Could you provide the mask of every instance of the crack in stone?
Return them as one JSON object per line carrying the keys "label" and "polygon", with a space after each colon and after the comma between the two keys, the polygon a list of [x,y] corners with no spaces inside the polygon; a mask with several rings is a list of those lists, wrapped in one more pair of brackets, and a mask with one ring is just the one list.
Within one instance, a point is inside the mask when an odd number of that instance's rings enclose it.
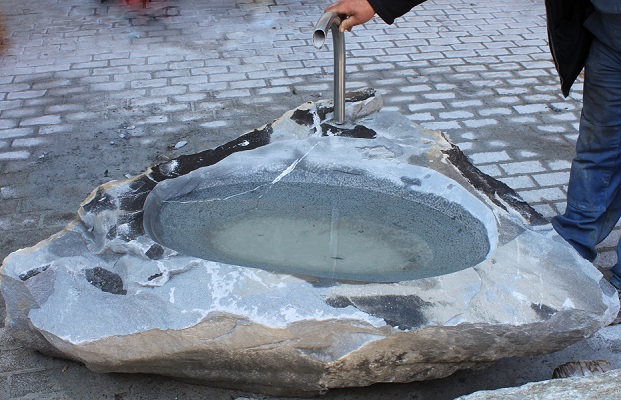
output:
{"label": "crack in stone", "polygon": [[[315,148],[319,143],[316,143],[304,154],[299,158],[295,160],[276,177],[272,182],[268,183],[262,184],[252,189],[242,192],[231,195],[223,198],[205,199],[196,200],[180,201],[166,200],[165,203],[176,204],[184,204],[205,203],[221,201],[226,201],[236,197],[242,196],[246,194],[254,192],[262,188],[267,187],[271,187],[277,183],[292,172],[302,160],[310,154]],[[264,194],[260,194],[259,199],[261,199]]]}
{"label": "crack in stone", "polygon": [[159,272],[151,275],[147,279],[147,281],[135,282],[142,287],[158,287],[162,286],[171,280],[175,275],[179,275],[189,271],[198,266],[202,263],[199,261],[192,261],[179,268],[173,269],[169,269],[161,265],[161,263],[158,263]]}
{"label": "crack in stone", "polygon": [[479,286],[475,292],[465,303],[467,304],[466,308],[470,308],[469,304],[470,304],[475,297],[480,294],[483,287],[483,283],[485,278],[483,277],[482,272],[479,268],[475,266],[473,269],[477,275],[479,279]]}
{"label": "crack in stone", "polygon": [[315,147],[320,143],[317,143],[314,145],[302,156],[289,165],[281,174],[272,181],[272,185],[278,182],[283,178],[291,173],[297,166],[309,153],[315,149]]}
{"label": "crack in stone", "polygon": [[243,211],[240,213],[230,217],[237,217],[241,215],[249,214],[259,208],[259,203],[267,192],[280,181],[288,175],[292,173],[302,160],[308,156],[316,147],[320,142],[316,143],[301,156],[288,165],[280,174],[269,183],[262,184],[252,189],[221,198],[183,201],[174,201],[168,200],[163,203],[187,204],[208,203],[222,201],[226,201],[241,196],[266,188],[266,190],[257,197],[256,204],[251,209]]}

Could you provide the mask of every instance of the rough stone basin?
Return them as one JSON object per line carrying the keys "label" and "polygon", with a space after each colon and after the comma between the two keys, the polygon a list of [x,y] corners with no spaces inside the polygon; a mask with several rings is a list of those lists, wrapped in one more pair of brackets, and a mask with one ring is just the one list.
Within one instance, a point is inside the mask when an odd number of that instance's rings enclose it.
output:
{"label": "rough stone basin", "polygon": [[396,282],[447,274],[474,266],[484,260],[497,241],[496,221],[492,210],[454,181],[428,168],[344,155],[343,150],[353,139],[335,138],[285,141],[250,152],[237,153],[216,164],[158,184],[148,196],[144,210],[144,222],[147,234],[157,242],[180,253],[214,261],[277,272],[324,278],[377,282]]}
{"label": "rough stone basin", "polygon": [[316,395],[332,388],[442,378],[462,368],[475,368],[505,357],[542,354],[559,350],[590,336],[613,319],[620,308],[617,294],[600,273],[554,233],[549,224],[510,188],[480,172],[440,133],[423,130],[398,113],[384,111],[371,90],[352,94],[347,101],[347,123],[338,127],[331,124],[332,104],[328,101],[305,104],[276,120],[219,147],[160,164],[135,177],[99,186],[81,205],[77,219],[64,230],[33,247],[14,252],[5,259],[0,272],[2,293],[7,303],[6,331],[30,346],[52,355],[80,361],[97,372],[155,373],[199,383],[278,395]]}

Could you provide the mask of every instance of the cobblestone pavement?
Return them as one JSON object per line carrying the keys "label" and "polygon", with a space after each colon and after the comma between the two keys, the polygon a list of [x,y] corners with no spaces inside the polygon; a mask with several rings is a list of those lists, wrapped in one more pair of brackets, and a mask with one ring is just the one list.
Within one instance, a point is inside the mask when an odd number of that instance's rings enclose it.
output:
{"label": "cobblestone pavement", "polygon": [[[73,218],[80,202],[100,183],[139,173],[153,163],[218,145],[274,119],[304,102],[332,96],[332,53],[329,49],[317,50],[311,44],[312,29],[328,2],[304,0],[162,0],[149,2],[144,9],[141,1],[107,0],[1,0],[0,13],[0,260],[16,249],[30,246],[63,228]],[[377,19],[347,34],[347,89],[373,87],[382,94],[387,109],[397,110],[424,127],[441,130],[470,157],[477,167],[511,186],[547,218],[562,212],[581,106],[581,82],[576,84],[569,99],[562,98],[547,46],[543,2],[534,0],[494,1],[430,0],[390,26]],[[94,374],[77,364],[45,357],[24,348],[0,334],[0,398],[15,399],[164,399],[183,398],[228,399],[249,396],[242,393],[183,384],[158,377]],[[434,399],[449,398],[481,388],[474,383],[486,373],[459,373],[455,379],[433,384],[379,385],[363,390],[336,391],[328,398],[422,398],[424,392]],[[528,368],[511,378],[509,363],[505,372],[499,366],[490,371],[508,376],[494,384],[499,386],[546,378]],[[611,250],[619,235],[615,234],[601,246],[600,267],[609,267],[615,254]]]}

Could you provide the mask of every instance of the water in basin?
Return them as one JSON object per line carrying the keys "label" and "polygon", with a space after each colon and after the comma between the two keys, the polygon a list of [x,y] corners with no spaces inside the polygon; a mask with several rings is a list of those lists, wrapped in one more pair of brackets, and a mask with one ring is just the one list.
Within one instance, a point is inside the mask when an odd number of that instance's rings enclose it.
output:
{"label": "water in basin", "polygon": [[278,272],[348,280],[383,282],[402,281],[446,274],[470,267],[482,261],[490,250],[486,229],[480,221],[459,205],[437,196],[414,194],[410,192],[392,193],[379,187],[375,190],[357,187],[347,187],[304,182],[280,182],[276,183],[247,182],[217,186],[166,199],[152,218],[150,235],[160,243],[183,254],[220,262]]}

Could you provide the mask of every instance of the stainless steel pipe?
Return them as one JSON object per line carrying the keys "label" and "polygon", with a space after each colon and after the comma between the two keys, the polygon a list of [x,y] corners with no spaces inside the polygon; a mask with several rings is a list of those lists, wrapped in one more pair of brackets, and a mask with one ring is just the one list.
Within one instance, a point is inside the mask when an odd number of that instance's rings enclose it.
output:
{"label": "stainless steel pipe", "polygon": [[342,21],[342,17],[332,12],[326,12],[321,17],[315,26],[315,30],[313,36],[313,45],[318,49],[322,48],[326,40],[328,29],[332,30],[334,53],[334,122],[342,125],[345,121],[345,46],[344,35],[338,28]]}

